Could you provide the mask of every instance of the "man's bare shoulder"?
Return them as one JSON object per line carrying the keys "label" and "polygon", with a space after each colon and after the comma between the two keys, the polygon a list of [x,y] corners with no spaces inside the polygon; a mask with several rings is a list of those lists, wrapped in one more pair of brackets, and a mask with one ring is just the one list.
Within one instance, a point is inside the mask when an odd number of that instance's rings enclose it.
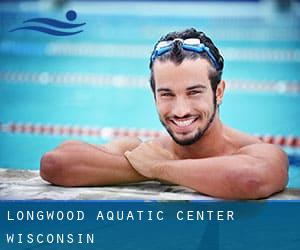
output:
{"label": "man's bare shoulder", "polygon": [[260,139],[252,135],[250,135],[241,131],[229,127],[225,127],[224,129],[226,138],[231,144],[235,145],[235,146],[238,150],[246,146],[253,145],[251,144],[264,143]]}
{"label": "man's bare shoulder", "polygon": [[286,161],[287,163],[288,159],[286,153],[278,146],[273,144],[265,143],[261,143],[251,144],[243,147],[238,150],[237,154],[249,155],[254,157],[264,159],[269,158]]}
{"label": "man's bare shoulder", "polygon": [[247,155],[252,156],[258,158],[265,159],[269,158],[273,160],[278,161],[284,162],[284,165],[286,165],[288,160],[287,159],[286,153],[278,146],[273,144],[265,143],[258,138],[254,136],[232,129],[230,129],[233,136],[234,135],[235,135],[234,139],[239,145],[239,147],[235,154]]}

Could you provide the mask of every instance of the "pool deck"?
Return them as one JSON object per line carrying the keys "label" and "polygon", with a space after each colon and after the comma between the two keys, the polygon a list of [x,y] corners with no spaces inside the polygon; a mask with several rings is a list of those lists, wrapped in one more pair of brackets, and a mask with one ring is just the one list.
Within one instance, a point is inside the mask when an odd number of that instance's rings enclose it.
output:
{"label": "pool deck", "polygon": [[[218,200],[214,198],[200,194],[190,189],[180,186],[172,186],[153,181],[124,185],[100,187],[73,187],[71,188],[55,186],[41,179],[39,175],[39,171],[25,170],[15,170],[0,168],[0,200],[151,200]],[[268,198],[268,200],[300,200],[300,189],[287,189],[284,191]]]}

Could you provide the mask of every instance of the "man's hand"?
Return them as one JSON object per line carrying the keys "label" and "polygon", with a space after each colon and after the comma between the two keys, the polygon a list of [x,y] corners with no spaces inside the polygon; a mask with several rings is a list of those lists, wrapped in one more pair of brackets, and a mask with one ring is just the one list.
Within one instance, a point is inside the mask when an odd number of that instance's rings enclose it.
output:
{"label": "man's hand", "polygon": [[132,151],[126,151],[124,155],[136,171],[147,178],[154,179],[158,177],[159,167],[158,163],[162,163],[164,161],[172,160],[176,160],[176,156],[167,150],[163,148],[159,143],[153,141],[150,141],[142,143]]}

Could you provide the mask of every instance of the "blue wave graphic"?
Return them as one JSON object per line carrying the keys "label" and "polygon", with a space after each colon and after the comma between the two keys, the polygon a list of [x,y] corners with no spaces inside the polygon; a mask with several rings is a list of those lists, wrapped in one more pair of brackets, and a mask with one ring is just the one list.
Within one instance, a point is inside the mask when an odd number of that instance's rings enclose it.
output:
{"label": "blue wave graphic", "polygon": [[25,27],[22,27],[11,30],[10,32],[13,32],[19,30],[31,30],[38,31],[44,33],[51,34],[49,35],[62,36],[67,36],[77,34],[83,31],[84,30],[80,30],[75,32],[65,32],[51,29],[43,27],[35,26],[29,26]]}
{"label": "blue wave graphic", "polygon": [[55,19],[45,18],[32,18],[34,19],[29,19],[23,22],[23,23],[34,22],[45,24],[59,28],[67,29],[68,28],[74,28],[82,26],[86,24],[86,23],[77,24],[73,24],[60,21]]}
{"label": "blue wave graphic", "polygon": [[[54,28],[69,29],[80,27],[86,24],[87,23],[83,23],[75,24],[65,22],[50,18],[34,18],[23,21],[23,23],[27,23],[34,22],[38,24],[45,24],[50,26]],[[51,35],[60,36],[68,36],[77,34],[82,32],[83,30],[76,31],[72,32],[67,32],[54,29],[41,26],[23,26],[25,27],[20,27],[10,30],[10,32],[18,31],[19,30],[31,30],[49,34]],[[66,18],[68,21],[72,21],[76,19],[77,15],[76,11],[70,10],[66,13]]]}

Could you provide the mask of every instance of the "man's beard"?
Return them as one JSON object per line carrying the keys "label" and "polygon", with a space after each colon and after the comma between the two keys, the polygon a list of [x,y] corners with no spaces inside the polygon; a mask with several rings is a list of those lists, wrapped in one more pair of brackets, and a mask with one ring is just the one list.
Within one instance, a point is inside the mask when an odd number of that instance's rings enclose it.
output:
{"label": "man's beard", "polygon": [[208,129],[213,121],[216,113],[216,104],[214,101],[214,109],[213,113],[210,118],[204,129],[200,129],[199,127],[196,133],[193,137],[189,138],[183,139],[182,140],[177,138],[169,127],[164,123],[160,117],[159,118],[162,124],[165,128],[174,141],[178,144],[182,146],[188,146],[193,144],[202,138],[202,137]]}

